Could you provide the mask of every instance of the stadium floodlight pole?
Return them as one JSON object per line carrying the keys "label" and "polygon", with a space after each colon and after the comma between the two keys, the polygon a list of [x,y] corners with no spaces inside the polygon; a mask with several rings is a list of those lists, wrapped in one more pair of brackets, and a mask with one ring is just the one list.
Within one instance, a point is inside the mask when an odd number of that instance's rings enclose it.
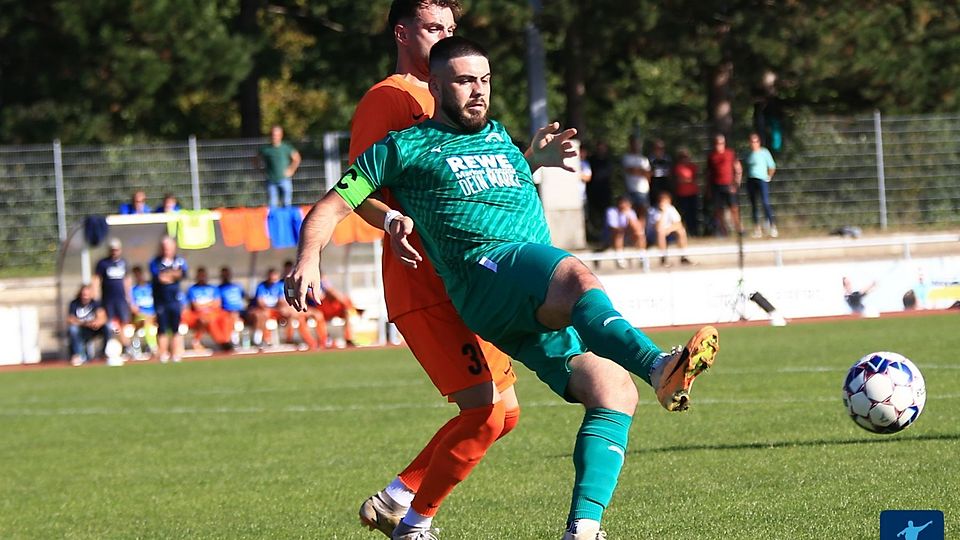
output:
{"label": "stadium floodlight pole", "polygon": [[533,12],[531,20],[527,22],[525,29],[527,49],[528,95],[530,110],[530,130],[531,136],[535,135],[539,127],[547,125],[548,117],[545,66],[545,55],[542,38],[537,24],[542,8],[542,0],[528,0]]}

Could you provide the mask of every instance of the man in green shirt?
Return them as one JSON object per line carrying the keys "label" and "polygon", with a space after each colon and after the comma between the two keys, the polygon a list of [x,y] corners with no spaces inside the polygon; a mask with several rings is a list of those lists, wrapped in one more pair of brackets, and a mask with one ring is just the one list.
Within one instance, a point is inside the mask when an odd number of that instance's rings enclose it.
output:
{"label": "man in green shirt", "polygon": [[[652,385],[662,406],[670,410],[686,409],[693,379],[712,364],[719,345],[716,330],[706,326],[684,347],[665,354],[615,310],[596,277],[575,257],[550,245],[550,236],[528,163],[500,123],[487,119],[491,75],[486,53],[478,44],[453,36],[438,42],[430,51],[430,89],[438,106],[433,119],[389,135],[362,154],[336,185],[311,211],[303,225],[297,266],[286,281],[286,295],[293,308],[305,309],[308,289],[319,290],[319,255],[337,223],[381,187],[389,187],[411,217],[388,216],[384,223],[396,245],[418,224],[424,245],[459,313],[472,330],[527,366],[558,395],[570,401],[582,401],[587,407],[574,450],[575,483],[565,540],[601,539],[600,518],[614,491],[625,454],[632,413],[586,404],[592,399],[576,398],[586,385],[589,397],[612,391],[609,380],[577,381],[570,360],[589,351],[611,360]],[[433,539],[426,519],[421,529],[395,529],[393,538]],[[401,257],[413,265],[421,257],[407,245]],[[534,158],[536,165],[555,165],[558,160],[545,161]]]}
{"label": "man in green shirt", "polygon": [[281,206],[288,207],[292,205],[292,178],[301,162],[301,157],[298,151],[290,144],[283,140],[284,133],[282,127],[274,125],[271,129],[271,143],[260,147],[258,151],[258,165],[265,170],[266,185],[268,196],[268,204],[271,208]]}

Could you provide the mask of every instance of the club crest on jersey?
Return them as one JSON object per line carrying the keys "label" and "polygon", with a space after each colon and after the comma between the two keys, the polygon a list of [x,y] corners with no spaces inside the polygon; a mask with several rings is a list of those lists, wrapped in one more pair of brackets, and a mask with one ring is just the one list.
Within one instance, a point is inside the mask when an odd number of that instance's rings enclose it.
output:
{"label": "club crest on jersey", "polygon": [[459,187],[464,195],[470,195],[493,188],[514,187],[522,187],[514,167],[505,154],[489,154],[485,155],[472,155],[454,156],[446,158],[446,162],[457,179]]}

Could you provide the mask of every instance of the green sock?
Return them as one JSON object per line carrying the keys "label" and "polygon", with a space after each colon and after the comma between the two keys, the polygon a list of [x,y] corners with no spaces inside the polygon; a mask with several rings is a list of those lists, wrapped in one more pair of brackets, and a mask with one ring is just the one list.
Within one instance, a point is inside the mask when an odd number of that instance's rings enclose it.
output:
{"label": "green sock", "polygon": [[602,289],[590,289],[574,305],[572,313],[572,324],[590,351],[602,357],[612,360],[650,384],[650,369],[662,352],[649,338],[626,321],[619,312],[614,309],[608,295]]}
{"label": "green sock", "polygon": [[586,410],[583,422],[577,436],[573,457],[576,475],[568,523],[578,519],[591,519],[599,522],[614,492],[624,459],[632,417],[617,411],[601,408],[595,408]]}

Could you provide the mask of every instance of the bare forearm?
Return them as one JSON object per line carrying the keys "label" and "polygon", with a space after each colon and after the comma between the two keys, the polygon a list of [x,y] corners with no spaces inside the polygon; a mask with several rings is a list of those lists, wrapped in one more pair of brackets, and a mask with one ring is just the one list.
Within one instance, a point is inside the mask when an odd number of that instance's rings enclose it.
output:
{"label": "bare forearm", "polygon": [[349,214],[351,209],[339,195],[330,191],[324,198],[317,202],[306,216],[302,224],[300,238],[298,245],[298,260],[315,259],[319,262],[320,252],[327,246],[337,224]]}
{"label": "bare forearm", "polygon": [[372,198],[368,198],[358,207],[354,211],[368,224],[380,230],[384,230],[384,224],[387,213],[392,210],[391,208],[381,201]]}

